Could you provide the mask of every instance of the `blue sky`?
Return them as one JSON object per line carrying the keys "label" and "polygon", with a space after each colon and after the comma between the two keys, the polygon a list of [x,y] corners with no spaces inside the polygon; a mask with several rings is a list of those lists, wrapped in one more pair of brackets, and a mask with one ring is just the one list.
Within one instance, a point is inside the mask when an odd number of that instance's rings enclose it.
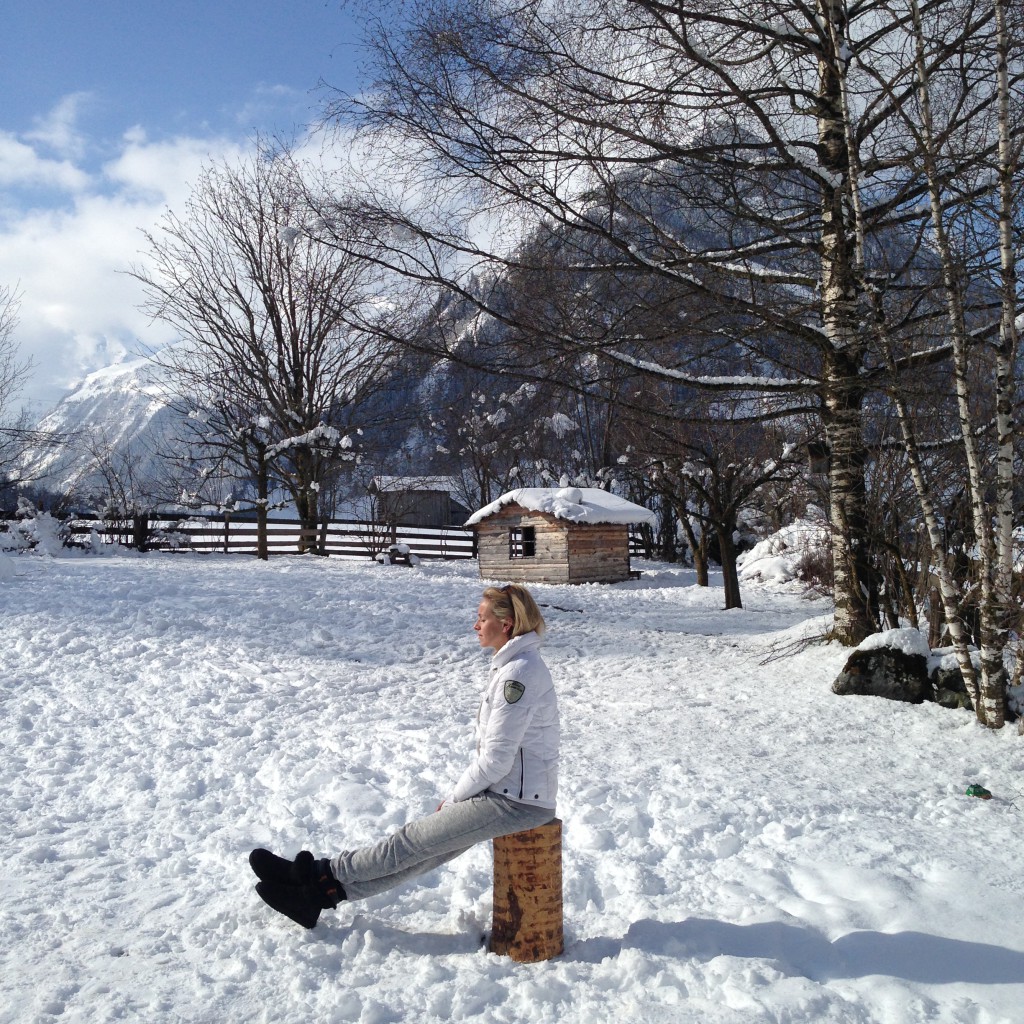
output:
{"label": "blue sky", "polygon": [[4,6],[0,44],[0,282],[17,287],[22,297],[18,340],[21,356],[31,356],[36,366],[22,396],[36,412],[50,404],[81,375],[168,339],[138,311],[139,287],[121,272],[138,259],[144,244],[140,230],[154,227],[164,209],[182,209],[198,172],[211,161],[236,157],[250,148],[256,133],[298,137],[315,121],[322,95],[317,83],[351,89],[358,87],[358,29],[337,0],[17,0]]}

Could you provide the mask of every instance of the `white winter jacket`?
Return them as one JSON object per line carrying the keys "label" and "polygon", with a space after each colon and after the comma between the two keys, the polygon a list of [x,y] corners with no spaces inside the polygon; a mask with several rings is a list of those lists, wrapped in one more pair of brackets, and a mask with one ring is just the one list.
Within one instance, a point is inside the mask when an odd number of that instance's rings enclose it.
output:
{"label": "white winter jacket", "polygon": [[453,802],[465,800],[486,790],[519,802],[555,808],[560,735],[557,703],[550,673],[539,653],[541,639],[534,631],[510,639],[494,654],[490,677],[477,717],[477,755],[461,776],[450,798]]}

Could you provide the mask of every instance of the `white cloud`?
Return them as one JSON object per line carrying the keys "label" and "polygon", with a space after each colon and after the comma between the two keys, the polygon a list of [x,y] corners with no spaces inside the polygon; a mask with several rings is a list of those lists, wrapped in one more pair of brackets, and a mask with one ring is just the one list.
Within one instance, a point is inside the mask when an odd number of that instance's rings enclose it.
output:
{"label": "white cloud", "polygon": [[[175,341],[170,329],[138,310],[144,299],[142,288],[126,271],[145,261],[144,231],[155,228],[168,208],[181,215],[203,169],[213,163],[239,161],[254,148],[255,141],[196,133],[152,140],[143,126],[130,128],[112,143],[84,139],[75,126],[89,95],[80,92],[64,98],[31,132],[19,137],[0,132],[0,187],[9,190],[0,197],[0,282],[17,288],[22,297],[17,339],[22,357],[31,357],[35,367],[22,395],[36,413],[47,411],[75,381],[116,361]],[[363,177],[388,180],[389,168],[380,165],[380,154],[357,143],[344,131],[293,140],[298,158],[350,182]],[[301,98],[294,90],[270,88],[256,94],[251,115],[262,105],[280,107]]]}
{"label": "white cloud", "polygon": [[183,137],[153,142],[149,141],[141,128],[135,128],[125,134],[120,154],[103,166],[103,177],[121,193],[138,197],[140,201],[147,197],[160,200],[162,204],[180,212],[203,168],[215,162],[239,160],[248,148],[228,139]]}
{"label": "white cloud", "polygon": [[64,96],[45,116],[34,119],[36,127],[24,136],[29,141],[50,149],[60,156],[72,160],[79,160],[85,155],[87,148],[86,138],[79,130],[77,124],[82,108],[93,100],[89,92],[76,92]]}
{"label": "white cloud", "polygon": [[248,101],[235,115],[235,120],[242,130],[250,130],[253,125],[280,122],[282,115],[286,118],[290,117],[301,125],[309,123],[314,117],[314,104],[310,94],[285,85],[268,85],[264,84],[257,87]]}
{"label": "white cloud", "polygon": [[0,241],[0,280],[16,280],[23,297],[16,337],[22,354],[32,357],[35,371],[24,396],[50,402],[82,375],[116,360],[142,343],[159,344],[168,339],[137,308],[142,298],[138,283],[123,273],[136,258],[142,239],[137,226],[155,220],[160,211],[123,200],[92,196],[77,201],[72,210],[33,212],[5,230]]}
{"label": "white cloud", "polygon": [[119,359],[173,340],[168,328],[147,318],[138,308],[143,300],[141,286],[125,272],[145,259],[143,231],[154,227],[168,207],[181,212],[202,167],[212,161],[239,157],[245,148],[232,140],[185,137],[151,143],[141,130],[125,134],[118,155],[92,174],[70,161],[46,161],[36,149],[0,135],[0,184],[47,183],[63,191],[61,202],[48,208],[7,206],[0,224],[0,282],[17,287],[22,297],[17,338],[21,357],[30,356],[35,367],[22,396],[37,411],[45,411],[76,380]]}
{"label": "white cloud", "polygon": [[65,192],[74,192],[86,187],[89,177],[71,161],[49,159],[42,156],[32,147],[6,132],[0,132],[0,186],[38,189],[49,188]]}

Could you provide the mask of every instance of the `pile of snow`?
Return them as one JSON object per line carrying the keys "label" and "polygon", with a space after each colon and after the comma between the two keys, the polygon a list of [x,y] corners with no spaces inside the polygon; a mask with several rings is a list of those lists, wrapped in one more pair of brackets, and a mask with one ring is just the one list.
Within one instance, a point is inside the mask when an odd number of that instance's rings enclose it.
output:
{"label": "pile of snow", "polygon": [[743,582],[763,582],[786,583],[798,579],[801,562],[808,556],[828,550],[828,527],[822,521],[800,520],[760,541],[738,557],[739,578]]}
{"label": "pile of snow", "polygon": [[528,511],[544,513],[572,522],[613,524],[656,523],[656,516],[654,512],[610,492],[597,488],[562,487],[558,488],[520,488],[508,492],[475,513],[466,521],[465,526],[469,527],[496,513],[506,505],[516,504]]}
{"label": "pile of snow", "polygon": [[[720,588],[696,588],[690,571],[645,562],[643,579],[614,586],[536,586],[548,626],[545,648],[562,703],[563,745],[559,814],[564,824],[565,955],[543,964],[519,965],[485,951],[493,881],[490,849],[482,845],[414,884],[325,914],[311,933],[276,915],[256,897],[246,857],[253,846],[323,855],[373,840],[434,807],[464,767],[489,659],[471,631],[482,587],[475,564],[426,562],[415,572],[383,572],[371,562],[277,556],[266,564],[242,556],[151,554],[58,560],[15,556],[18,574],[0,584],[0,833],[4,838],[0,872],[0,1024],[124,1022],[515,1022],[689,1024],[1011,1024],[1024,1002],[1024,905],[1019,866],[1024,748],[1012,728],[991,735],[967,712],[832,695],[830,685],[849,652],[815,642],[830,620],[828,605],[782,587],[748,586],[743,609],[722,612]],[[973,782],[995,794],[986,802],[964,795]]]}

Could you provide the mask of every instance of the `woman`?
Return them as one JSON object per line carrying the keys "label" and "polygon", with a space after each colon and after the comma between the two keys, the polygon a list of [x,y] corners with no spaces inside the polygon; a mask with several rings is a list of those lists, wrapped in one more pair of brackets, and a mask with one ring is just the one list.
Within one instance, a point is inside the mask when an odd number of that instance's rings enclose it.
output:
{"label": "woman", "polygon": [[452,792],[430,816],[410,822],[377,844],[319,860],[303,850],[292,862],[261,848],[250,853],[250,866],[261,880],[255,890],[269,906],[307,928],[315,926],[321,910],[380,893],[447,862],[479,842],[544,825],[555,816],[559,738],[558,709],[550,674],[538,651],[545,625],[534,599],[524,587],[511,585],[485,589],[474,627],[482,647],[493,649],[491,674],[477,717],[477,750]]}

